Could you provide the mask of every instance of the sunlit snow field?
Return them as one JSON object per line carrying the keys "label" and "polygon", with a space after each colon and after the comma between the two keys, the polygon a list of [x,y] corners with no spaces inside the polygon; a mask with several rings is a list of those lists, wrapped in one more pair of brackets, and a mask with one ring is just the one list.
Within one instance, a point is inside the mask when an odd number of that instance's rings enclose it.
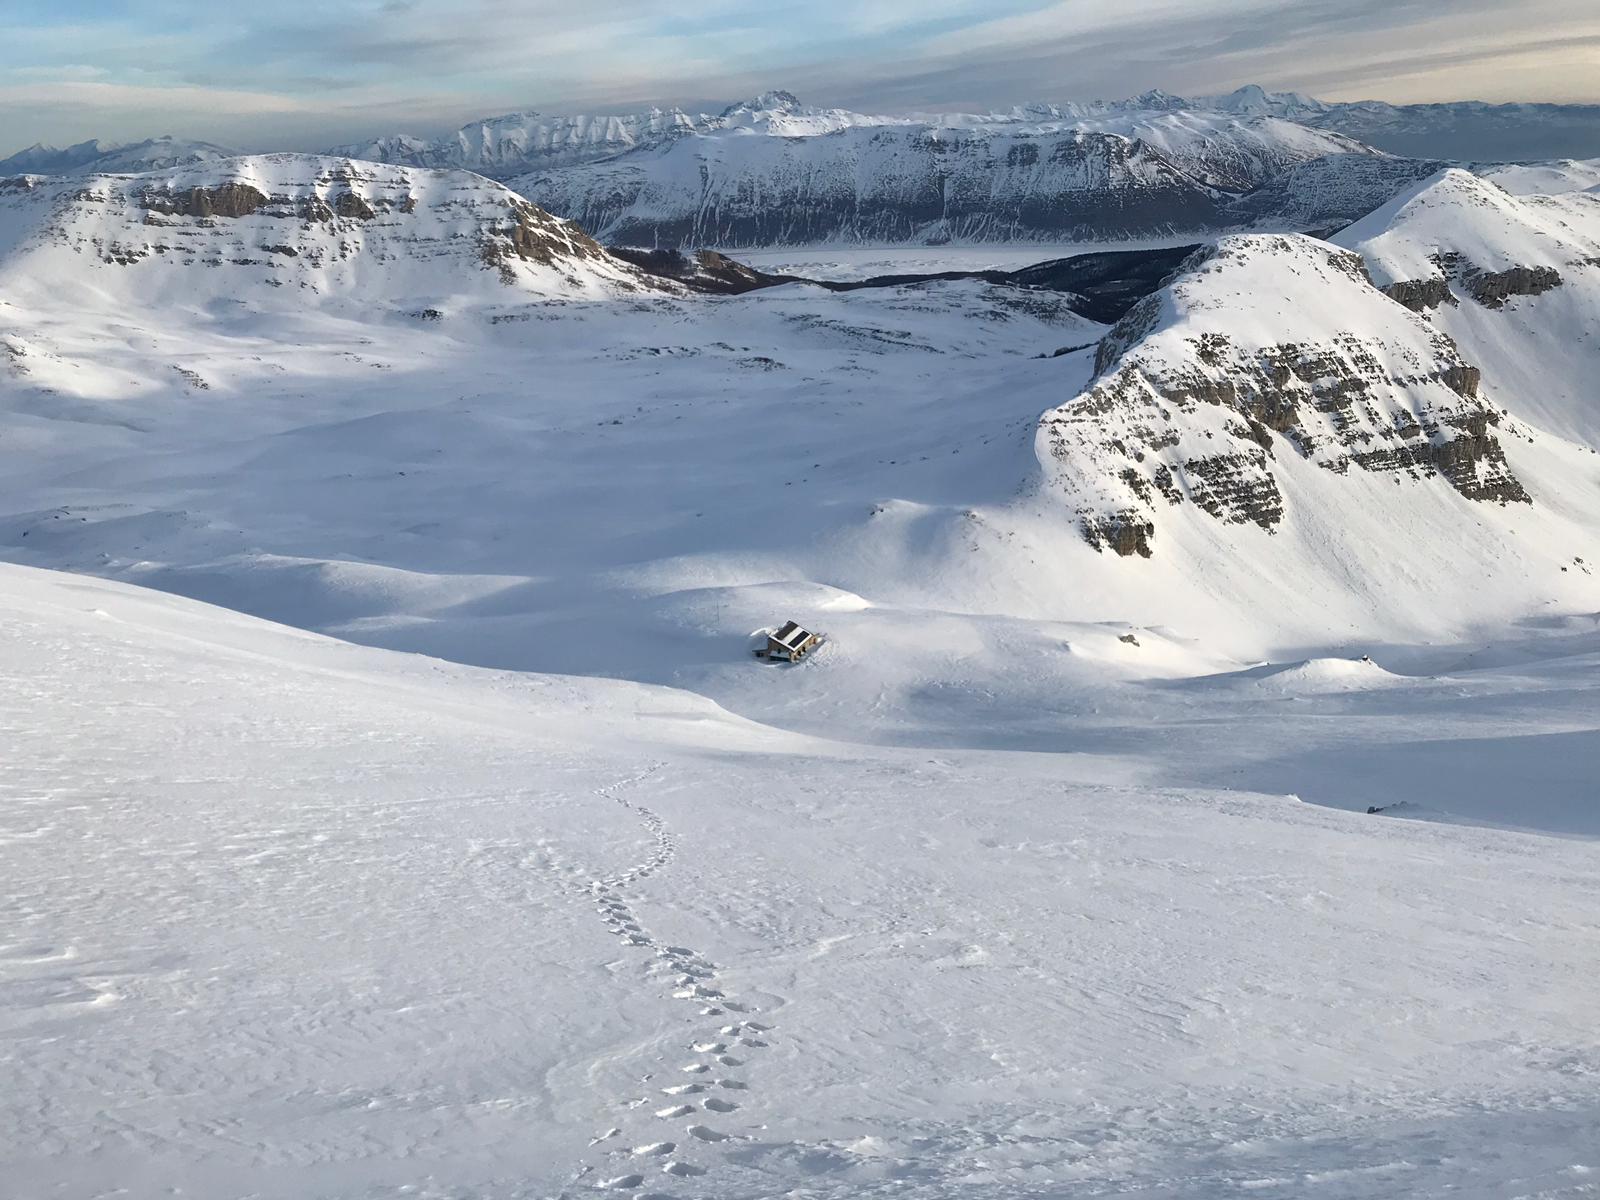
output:
{"label": "sunlit snow field", "polygon": [[[437,320],[344,299],[312,309],[232,293],[224,282],[158,311],[0,308],[17,355],[0,360],[0,734],[7,748],[0,812],[0,1178],[15,1197],[776,1197],[1579,1197],[1600,1188],[1600,860],[1600,598],[1586,569],[1525,568],[1514,534],[1592,502],[1588,449],[1506,446],[1539,503],[1533,515],[1479,506],[1472,557],[1436,536],[1468,503],[1442,488],[1328,475],[1305,483],[1280,534],[1194,522],[1151,562],[1099,555],[1034,485],[1036,421],[1088,379],[1096,327],[1050,298],[962,283],[837,295],[799,286],[744,297],[443,305]],[[867,274],[1036,262],[1028,250],[747,256],[764,269]],[[751,635],[789,617],[829,636],[800,667],[757,664]],[[1354,528],[1371,549],[1329,565],[1317,549]]]}

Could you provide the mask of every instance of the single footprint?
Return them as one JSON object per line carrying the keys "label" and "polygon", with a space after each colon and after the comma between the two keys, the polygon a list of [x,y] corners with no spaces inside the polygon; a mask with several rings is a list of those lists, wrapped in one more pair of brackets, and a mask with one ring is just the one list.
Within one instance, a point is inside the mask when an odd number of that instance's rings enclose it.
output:
{"label": "single footprint", "polygon": [[707,1006],[700,1009],[700,1015],[707,1016],[718,1016],[723,1015],[724,1011],[721,1007]]}
{"label": "single footprint", "polygon": [[603,1181],[598,1186],[604,1189],[619,1190],[636,1188],[643,1184],[644,1176],[637,1174],[631,1174]]}
{"label": "single footprint", "polygon": [[689,1115],[695,1111],[695,1106],[691,1104],[683,1104],[660,1109],[655,1112],[655,1116],[662,1119],[674,1119]]}
{"label": "single footprint", "polygon": [[681,1161],[673,1161],[663,1165],[663,1172],[681,1177],[699,1176],[707,1173],[705,1168]]}
{"label": "single footprint", "polygon": [[746,1047],[755,1048],[768,1048],[769,1042],[754,1038],[740,1037],[739,1044]]}
{"label": "single footprint", "polygon": [[698,1042],[692,1044],[691,1049],[696,1052],[707,1053],[721,1053],[727,1049],[726,1044],[721,1042]]}
{"label": "single footprint", "polygon": [[710,1065],[705,1063],[696,1063],[683,1066],[681,1069],[684,1073],[697,1074],[702,1074],[711,1070]]}
{"label": "single footprint", "polygon": [[695,1094],[705,1090],[705,1085],[698,1083],[691,1083],[662,1088],[661,1092],[666,1095],[673,1096]]}
{"label": "single footprint", "polygon": [[[725,1000],[722,1005],[730,1011],[740,1013],[747,1012],[748,1008],[744,1004]],[[722,994],[718,993],[719,997]]]}
{"label": "single footprint", "polygon": [[634,1156],[659,1156],[672,1153],[676,1148],[676,1144],[669,1141],[648,1144],[634,1147],[631,1152]]}
{"label": "single footprint", "polygon": [[743,1027],[754,1032],[759,1033],[770,1031],[772,1027],[755,1022],[749,1021],[744,1021]]}
{"label": "single footprint", "polygon": [[702,1125],[690,1125],[686,1131],[689,1135],[699,1140],[707,1142],[720,1142],[728,1139],[729,1135]]}
{"label": "single footprint", "polygon": [[725,1114],[737,1110],[738,1104],[732,1101],[712,1097],[704,1102],[704,1106],[707,1110]]}
{"label": "single footprint", "polygon": [[741,1081],[726,1079],[716,1081],[719,1086],[724,1089],[731,1090],[748,1090],[748,1084]]}
{"label": "single footprint", "polygon": [[723,1066],[735,1067],[743,1065],[743,1061],[732,1056],[723,1054],[718,1056],[716,1061]]}
{"label": "single footprint", "polygon": [[593,1139],[588,1143],[592,1146],[620,1135],[621,1131],[619,1128],[612,1128]]}

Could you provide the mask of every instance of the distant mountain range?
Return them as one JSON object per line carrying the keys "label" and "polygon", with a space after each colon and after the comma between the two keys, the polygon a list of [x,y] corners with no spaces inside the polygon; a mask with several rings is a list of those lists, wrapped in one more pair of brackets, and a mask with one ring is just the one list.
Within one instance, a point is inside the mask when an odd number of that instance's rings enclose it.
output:
{"label": "distant mountain range", "polygon": [[0,161],[0,175],[40,174],[47,175],[94,173],[136,173],[204,163],[238,156],[239,151],[206,142],[162,136],[133,143],[116,143],[93,139],[61,149],[37,144]]}
{"label": "distant mountain range", "polygon": [[[1505,162],[1600,157],[1600,105],[1563,105],[1543,103],[1495,104],[1473,101],[1428,104],[1396,105],[1378,101],[1328,104],[1295,93],[1269,93],[1258,87],[1246,87],[1228,96],[1200,103],[1232,112],[1275,116],[1311,127],[1338,132],[1395,155],[1479,162]],[[1195,102],[1176,101],[1181,107]]]}
{"label": "distant mountain range", "polygon": [[[1437,159],[1494,162],[1600,157],[1600,105],[1451,103],[1398,105],[1377,101],[1329,103],[1295,92],[1272,92],[1252,84],[1224,96],[1185,98],[1154,90],[1123,101],[1023,105],[1003,112],[870,115],[841,109],[804,106],[791,92],[774,90],[711,114],[691,114],[677,107],[624,115],[549,115],[531,110],[474,121],[442,139],[393,134],[334,147],[322,153],[411,166],[464,167],[494,177],[508,177],[534,169],[592,161],[664,143],[685,135],[743,131],[790,136],[812,136],[858,126],[915,125],[954,128],[1024,125],[1051,121],[1089,127],[1160,113],[1209,112],[1244,118],[1274,118],[1348,137],[1390,154]],[[205,161],[240,153],[214,144],[165,136],[127,144],[91,140],[62,149],[38,144],[0,160],[0,174],[146,170]]]}
{"label": "distant mountain range", "polygon": [[[1328,230],[1357,219],[1410,185],[1466,158],[1491,175],[1505,157],[1548,164],[1537,169],[1583,177],[1586,168],[1547,160],[1600,150],[1600,106],[1328,104],[1297,93],[1271,93],[1253,85],[1221,97],[1185,98],[1154,90],[1126,101],[1022,106],[1004,112],[873,115],[804,104],[790,92],[772,91],[710,114],[663,108],[621,116],[553,116],[528,111],[477,121],[441,139],[394,135],[328,149],[326,156],[413,168],[466,169],[497,180],[605,242],[646,247],[718,246],[731,249],[824,243],[1077,242],[1180,238],[1232,230]],[[216,145],[164,137],[126,145],[89,141],[61,150],[36,145],[0,162],[0,175],[119,174],[205,164],[236,153]]]}
{"label": "distant mountain range", "polygon": [[803,105],[791,92],[772,91],[712,114],[691,114],[677,107],[621,116],[555,116],[529,111],[476,121],[445,138],[429,140],[399,134],[334,148],[330,153],[415,165],[463,167],[498,177],[604,159],[673,141],[686,135],[750,132],[802,138],[856,127],[921,126],[950,129],[1057,124],[1137,136],[1159,116],[1192,113],[1220,114],[1244,120],[1272,118],[1353,139],[1389,154],[1443,160],[1500,162],[1600,156],[1600,105],[1494,104],[1473,101],[1399,106],[1382,102],[1328,103],[1297,93],[1273,93],[1253,84],[1223,96],[1184,98],[1156,90],[1122,101],[1026,105],[986,114],[951,112],[875,115]]}

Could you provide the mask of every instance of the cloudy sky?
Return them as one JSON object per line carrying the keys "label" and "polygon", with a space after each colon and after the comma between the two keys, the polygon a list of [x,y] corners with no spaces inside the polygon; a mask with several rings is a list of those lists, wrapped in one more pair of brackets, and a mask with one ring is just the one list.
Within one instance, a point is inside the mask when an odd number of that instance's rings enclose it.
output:
{"label": "cloudy sky", "polygon": [[1186,94],[1221,92],[1247,82],[1334,98],[1600,101],[1600,4],[1595,0],[807,0],[806,4],[721,0],[273,0],[266,4],[187,0],[4,0],[0,46],[0,156],[37,140],[60,145],[94,136],[125,140],[166,132],[250,149],[309,148],[391,131],[434,135],[476,117],[512,110],[609,111],[657,102],[708,108],[773,87],[789,88],[808,102],[880,110],[1004,107],[1018,102],[1126,96],[1153,87]]}

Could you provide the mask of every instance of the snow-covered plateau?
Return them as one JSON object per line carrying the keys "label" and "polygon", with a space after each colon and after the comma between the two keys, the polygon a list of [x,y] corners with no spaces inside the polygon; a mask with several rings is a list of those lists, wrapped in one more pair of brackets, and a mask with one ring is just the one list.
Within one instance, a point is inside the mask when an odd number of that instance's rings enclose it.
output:
{"label": "snow-covered plateau", "polygon": [[[281,154],[122,175],[19,176],[0,193],[0,1194],[21,1199],[189,1195],[215,1200],[448,1200],[1089,1197],[1574,1200],[1600,1191],[1600,241],[1600,203],[1579,163],[1518,171],[1505,187],[1459,170],[1415,180],[1336,238],[1236,233],[1204,247],[1111,327],[1086,319],[1074,294],[969,278],[833,291],[804,282],[718,296],[645,272],[503,185],[466,171]],[[761,632],[793,619],[827,638],[798,666],[757,661]],[[1011,248],[917,257],[918,269],[1031,262]]]}

